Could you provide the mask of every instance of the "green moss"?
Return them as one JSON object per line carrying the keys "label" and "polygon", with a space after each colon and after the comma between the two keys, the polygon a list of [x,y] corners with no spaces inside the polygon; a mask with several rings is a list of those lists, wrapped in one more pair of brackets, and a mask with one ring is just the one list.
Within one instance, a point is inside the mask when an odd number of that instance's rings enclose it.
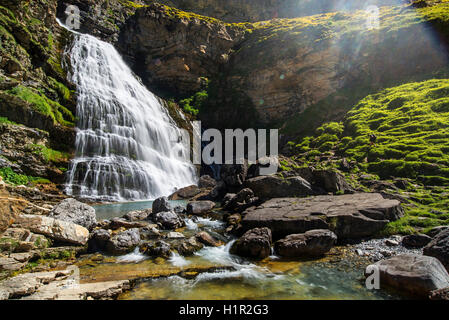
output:
{"label": "green moss", "polygon": [[0,168],[0,175],[5,182],[12,185],[28,185],[45,184],[52,183],[47,179],[46,179],[39,177],[34,177],[21,174],[17,174],[17,173],[13,171],[11,167],[3,167],[5,168]]}
{"label": "green moss", "polygon": [[33,144],[31,144],[27,147],[29,147],[30,151],[43,157],[46,162],[53,162],[57,163],[61,162],[65,162],[69,160],[70,156],[68,153],[63,152],[51,149],[45,146],[41,145]]}

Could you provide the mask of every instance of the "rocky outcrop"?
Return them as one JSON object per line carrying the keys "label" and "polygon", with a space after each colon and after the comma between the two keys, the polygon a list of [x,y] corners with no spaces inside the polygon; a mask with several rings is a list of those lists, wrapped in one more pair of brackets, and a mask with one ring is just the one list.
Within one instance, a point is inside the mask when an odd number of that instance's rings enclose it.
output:
{"label": "rocky outcrop", "polygon": [[148,209],[144,210],[132,211],[127,213],[122,217],[125,219],[132,222],[135,221],[139,221],[146,220],[152,213],[152,209]]}
{"label": "rocky outcrop", "polygon": [[230,253],[241,256],[258,259],[263,259],[267,257],[271,254],[272,236],[271,230],[268,228],[256,228],[248,231],[239,239],[232,245]]}
{"label": "rocky outcrop", "polygon": [[285,197],[294,197],[307,196],[317,194],[312,188],[310,183],[301,177],[292,177],[285,179],[279,176],[261,176],[254,178],[250,179],[245,182],[245,186],[253,191],[255,196],[262,199],[267,199]]}
{"label": "rocky outcrop", "polygon": [[60,220],[48,217],[32,215],[21,215],[15,220],[14,226],[17,227],[27,229],[35,233],[44,235],[57,241],[69,243],[77,245],[83,245],[87,243],[89,236],[89,231],[85,228],[74,223]]}
{"label": "rocky outcrop", "polygon": [[350,238],[360,238],[372,236],[384,228],[388,222],[396,220],[404,214],[399,201],[384,199],[380,194],[370,193],[357,193],[352,195],[332,196],[315,196],[307,198],[282,198],[272,199],[256,207],[250,208],[243,212],[244,217],[242,223],[245,230],[262,227],[267,227],[272,230],[274,238],[279,239],[287,235],[302,233],[315,229],[328,229],[334,232],[339,239]]}
{"label": "rocky outcrop", "polygon": [[186,187],[185,187],[178,190],[168,197],[169,200],[177,200],[190,199],[194,197],[200,193],[201,191],[202,190],[198,187],[194,185]]}
{"label": "rocky outcrop", "polygon": [[27,201],[23,199],[19,199],[11,196],[7,190],[5,184],[0,179],[0,234],[4,232],[15,220],[20,213],[27,205]]}
{"label": "rocky outcrop", "polygon": [[252,206],[256,204],[259,200],[254,194],[252,190],[248,188],[244,188],[236,194],[227,194],[223,200],[222,204],[222,208],[229,211],[236,212],[241,212]]}
{"label": "rocky outcrop", "polygon": [[135,228],[136,229],[130,229],[119,233],[113,236],[107,241],[106,246],[106,251],[111,254],[118,255],[127,253],[131,251],[140,244],[141,240],[139,229]]}
{"label": "rocky outcrop", "polygon": [[153,221],[159,225],[164,229],[169,230],[171,230],[179,228],[185,225],[184,221],[178,216],[178,214],[172,211],[168,211],[166,212],[160,212],[156,214],[153,215]]}
{"label": "rocky outcrop", "polygon": [[337,237],[331,230],[310,230],[303,234],[292,234],[283,239],[276,242],[275,245],[275,252],[281,256],[286,257],[312,257],[321,256],[327,252],[336,244]]}
{"label": "rocky outcrop", "polygon": [[413,235],[409,235],[405,236],[402,240],[402,245],[406,247],[413,248],[421,248],[426,246],[432,239],[432,238],[426,235],[422,234],[415,234]]}
{"label": "rocky outcrop", "polygon": [[49,216],[63,221],[72,222],[79,225],[91,230],[95,227],[97,223],[95,209],[88,205],[71,198],[64,200],[56,206],[54,207]]}
{"label": "rocky outcrop", "polygon": [[162,197],[155,200],[154,201],[152,205],[152,213],[153,215],[159,213],[159,212],[163,212],[170,211],[171,209],[171,207],[166,197]]}
{"label": "rocky outcrop", "polygon": [[427,298],[432,291],[448,287],[449,285],[449,275],[442,264],[436,258],[425,256],[410,254],[406,254],[393,257],[389,259],[380,261],[374,264],[373,267],[379,271],[381,288],[390,287],[409,295],[422,298]]}
{"label": "rocky outcrop", "polygon": [[193,215],[203,215],[208,213],[215,207],[215,203],[214,202],[205,200],[206,201],[197,201],[189,202],[187,205],[186,209],[188,214]]}
{"label": "rocky outcrop", "polygon": [[449,229],[441,232],[437,234],[433,240],[424,247],[423,253],[428,256],[431,256],[436,258],[445,266],[448,271],[449,269]]}

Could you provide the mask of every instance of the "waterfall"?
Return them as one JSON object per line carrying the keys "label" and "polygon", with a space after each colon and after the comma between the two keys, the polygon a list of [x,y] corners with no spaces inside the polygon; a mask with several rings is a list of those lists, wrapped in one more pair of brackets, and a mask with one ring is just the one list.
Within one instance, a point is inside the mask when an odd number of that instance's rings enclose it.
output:
{"label": "waterfall", "polygon": [[187,154],[188,150],[179,138],[182,134],[157,97],[150,92],[131,71],[113,46],[90,35],[75,33],[75,40],[70,52],[72,71],[69,77],[77,87],[77,114],[76,153],[70,167],[66,189],[67,194],[100,201],[146,200],[168,195],[178,188],[196,184],[195,168],[191,163],[181,159],[180,154]]}

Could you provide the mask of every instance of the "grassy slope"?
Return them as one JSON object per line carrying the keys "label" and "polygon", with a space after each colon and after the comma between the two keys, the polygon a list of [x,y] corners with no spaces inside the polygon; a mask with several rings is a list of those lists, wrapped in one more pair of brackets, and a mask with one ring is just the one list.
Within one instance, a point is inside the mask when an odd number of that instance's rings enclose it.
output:
{"label": "grassy slope", "polygon": [[[356,188],[368,191],[364,179],[393,181],[394,178],[400,177],[408,180],[407,186],[404,190],[393,188],[386,191],[400,194],[411,202],[405,205],[407,215],[399,221],[389,224],[386,233],[411,233],[420,230],[426,231],[433,226],[449,224],[449,79],[435,79],[422,82],[405,84],[397,87],[390,88],[364,98],[349,111],[344,122],[336,123],[327,123],[317,129],[315,135],[304,138],[297,142],[289,143],[294,154],[292,158],[298,166],[307,165],[338,168],[342,157],[353,163],[353,168],[346,175]],[[376,145],[370,146],[369,136],[372,132],[378,137]],[[283,163],[283,170],[291,170],[292,163]]]}

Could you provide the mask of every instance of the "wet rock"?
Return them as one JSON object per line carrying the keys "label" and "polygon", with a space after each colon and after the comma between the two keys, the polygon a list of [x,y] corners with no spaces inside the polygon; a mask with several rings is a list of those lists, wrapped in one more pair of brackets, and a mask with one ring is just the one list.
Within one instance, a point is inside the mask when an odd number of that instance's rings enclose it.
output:
{"label": "wet rock", "polygon": [[208,175],[204,175],[200,177],[198,186],[200,187],[198,188],[213,188],[217,185],[217,181]]}
{"label": "wet rock", "polygon": [[248,208],[256,204],[259,199],[255,197],[253,192],[250,188],[245,188],[240,191],[236,194],[227,194],[223,200],[223,209],[226,210],[236,212],[242,212]]}
{"label": "wet rock", "polygon": [[192,186],[185,187],[181,189],[178,190],[171,195],[170,195],[168,199],[171,200],[179,200],[190,199],[194,197],[200,193],[202,191],[196,185],[192,185]]}
{"label": "wet rock", "polygon": [[259,198],[264,199],[269,199],[283,197],[298,197],[303,196],[314,195],[315,193],[312,189],[310,183],[301,177],[292,177],[285,179],[278,176],[262,176],[250,179],[245,182],[245,186],[253,191],[254,195]]}
{"label": "wet rock", "polygon": [[171,211],[166,211],[168,212],[159,212],[153,215],[153,219],[157,224],[161,226],[161,228],[167,230],[171,230],[179,228],[185,225],[185,223],[175,212]]}
{"label": "wet rock", "polygon": [[90,237],[88,243],[88,248],[89,252],[96,252],[105,250],[107,242],[110,240],[112,234],[110,230],[100,229],[98,229],[93,231],[90,235]]}
{"label": "wet rock", "polygon": [[433,239],[433,240],[426,245],[423,250],[424,255],[431,256],[437,258],[444,265],[447,270],[449,270],[449,229],[447,229],[438,233]]}
{"label": "wet rock", "polygon": [[64,221],[48,217],[32,215],[21,215],[16,220],[14,226],[27,229],[35,233],[44,235],[52,239],[63,242],[79,245],[83,245],[87,243],[89,236],[89,231],[85,228],[72,222]]}
{"label": "wet rock", "polygon": [[182,239],[186,237],[181,233],[177,232],[176,232],[170,232],[166,235],[167,239]]}
{"label": "wet rock", "polygon": [[421,248],[426,246],[432,239],[432,238],[426,235],[422,234],[412,234],[414,235],[409,235],[405,236],[402,240],[402,245],[406,247],[417,248]]}
{"label": "wet rock", "polygon": [[149,223],[145,221],[129,221],[122,218],[113,218],[110,222],[106,229],[110,229],[115,230],[122,228],[128,229],[135,228],[140,228],[145,227]]}
{"label": "wet rock", "polygon": [[159,231],[155,225],[151,225],[140,229],[141,237],[141,238],[146,240],[157,239],[161,237],[162,237],[162,233]]}
{"label": "wet rock", "polygon": [[139,229],[130,229],[113,236],[107,241],[106,246],[106,251],[111,254],[118,255],[125,254],[132,251],[135,247],[139,245],[141,241]]}
{"label": "wet rock", "polygon": [[222,245],[222,242],[218,240],[213,237],[208,233],[204,231],[203,231],[196,233],[195,237],[198,241],[205,245],[215,247]]}
{"label": "wet rock", "polygon": [[342,174],[333,170],[315,170],[313,174],[314,176],[314,185],[322,188],[328,192],[336,193],[341,192],[349,193],[353,192],[352,188],[350,187],[345,178]]}
{"label": "wet rock", "polygon": [[309,230],[318,229],[328,229],[334,232],[339,239],[350,238],[360,238],[372,236],[384,228],[389,221],[397,220],[404,213],[398,200],[385,200],[380,194],[370,193],[360,193],[340,196],[317,196],[305,198],[284,198],[272,199],[258,206],[247,209],[243,214],[242,226],[246,230],[263,227],[267,227],[271,229],[275,238],[280,239],[290,234],[304,233]]}
{"label": "wet rock", "polygon": [[215,207],[215,203],[214,202],[205,200],[206,201],[196,201],[188,203],[187,206],[186,211],[187,209],[187,214],[194,215],[203,215],[208,213]]}
{"label": "wet rock", "polygon": [[151,256],[162,257],[167,259],[170,257],[171,253],[171,245],[166,242],[162,240],[158,241],[152,246],[147,249],[147,251]]}
{"label": "wet rock", "polygon": [[[221,199],[226,193],[226,189],[227,191],[226,185],[223,181],[219,181],[215,187],[210,191],[206,197],[207,199],[205,200],[214,200]],[[198,199],[201,200],[203,199]]]}
{"label": "wet rock", "polygon": [[[422,298],[427,298],[432,291],[444,288],[449,286],[449,275],[440,261],[433,257],[409,254],[400,255],[384,260],[375,263],[373,266],[379,270],[381,288],[386,287],[390,287],[409,295]],[[368,276],[373,273],[365,275]]]}
{"label": "wet rock", "polygon": [[148,209],[144,210],[140,210],[134,211],[129,212],[122,217],[127,220],[132,222],[136,221],[140,221],[145,220],[152,214],[152,209]]}
{"label": "wet rock", "polygon": [[166,197],[161,197],[155,200],[154,201],[152,205],[152,214],[154,215],[160,212],[166,212],[171,210],[170,204],[169,203]]}
{"label": "wet rock", "polygon": [[302,234],[292,234],[281,240],[280,240],[275,243],[275,250],[280,256],[289,257],[301,257],[306,256],[310,257],[321,256],[327,252],[336,244],[337,236],[329,230],[312,230]]}
{"label": "wet rock", "polygon": [[449,226],[437,226],[439,227],[432,228],[427,234],[431,237],[433,238],[441,232],[447,230],[449,230]]}
{"label": "wet rock", "polygon": [[225,164],[221,166],[220,172],[220,176],[226,185],[226,186],[230,188],[234,188],[241,187],[244,183],[246,179],[248,168],[248,164],[246,159],[243,164]]}
{"label": "wet rock", "polygon": [[74,199],[69,198],[64,200],[53,208],[49,215],[50,217],[64,221],[71,222],[82,226],[88,229],[88,230],[92,230],[97,225],[95,209],[88,205],[78,201]]}
{"label": "wet rock", "polygon": [[263,259],[269,256],[271,252],[272,238],[271,230],[268,228],[256,228],[246,232],[243,236],[234,243],[231,248],[231,253],[234,254],[245,257],[260,259]]}
{"label": "wet rock", "polygon": [[182,242],[177,248],[178,251],[181,255],[186,256],[190,256],[194,254],[196,252],[203,248],[203,244],[199,242],[196,238],[197,237],[191,237],[185,241]]}

